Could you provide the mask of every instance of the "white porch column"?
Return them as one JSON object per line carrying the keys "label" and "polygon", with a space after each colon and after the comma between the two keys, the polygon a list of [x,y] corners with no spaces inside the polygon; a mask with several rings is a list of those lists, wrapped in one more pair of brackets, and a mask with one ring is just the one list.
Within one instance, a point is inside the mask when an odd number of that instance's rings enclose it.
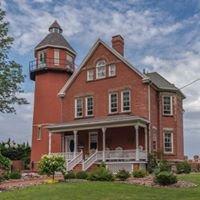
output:
{"label": "white porch column", "polygon": [[145,128],[145,147],[146,159],[147,161],[148,151],[148,146],[147,139],[148,141],[147,130],[147,125]]}
{"label": "white porch column", "polygon": [[106,143],[106,137],[105,132],[106,134],[106,129],[104,126],[102,129],[103,136],[102,134],[103,138],[102,136],[103,142],[102,141],[103,147],[103,162],[105,162],[105,157]]}
{"label": "white porch column", "polygon": [[48,154],[51,154],[51,150],[52,138],[52,134],[53,133],[49,132],[49,145]]}
{"label": "white porch column", "polygon": [[79,131],[75,130],[73,131],[74,135],[74,158],[76,156],[77,150],[77,132]]}
{"label": "white porch column", "polygon": [[136,143],[136,161],[140,160],[139,159],[139,126],[137,125],[135,125],[135,129]]}

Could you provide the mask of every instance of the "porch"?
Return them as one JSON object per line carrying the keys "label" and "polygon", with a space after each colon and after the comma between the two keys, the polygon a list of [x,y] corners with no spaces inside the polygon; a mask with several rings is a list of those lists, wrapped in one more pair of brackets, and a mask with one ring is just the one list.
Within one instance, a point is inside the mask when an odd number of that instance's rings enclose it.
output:
{"label": "porch", "polygon": [[126,116],[116,117],[112,116],[105,119],[101,119],[94,121],[94,119],[86,120],[79,120],[70,124],[56,125],[48,127],[50,132],[49,135],[49,155],[56,152],[51,152],[51,140],[52,134],[62,134],[62,148],[61,152],[56,153],[64,156],[66,161],[67,170],[73,170],[76,165],[81,165],[82,170],[87,170],[94,164],[99,164],[103,161],[111,171],[116,171],[122,168],[131,171],[134,163],[141,163],[145,164],[147,162],[148,142],[148,122],[142,118],[138,118],[134,116]]}

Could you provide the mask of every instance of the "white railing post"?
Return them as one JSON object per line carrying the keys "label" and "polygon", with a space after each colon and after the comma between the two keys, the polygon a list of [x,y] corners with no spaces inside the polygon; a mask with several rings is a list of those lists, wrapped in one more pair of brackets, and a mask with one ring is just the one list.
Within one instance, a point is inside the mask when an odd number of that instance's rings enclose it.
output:
{"label": "white railing post", "polygon": [[73,131],[74,135],[74,157],[76,157],[77,151],[77,130],[75,130]]}
{"label": "white railing post", "polygon": [[52,134],[53,133],[49,132],[49,143],[48,154],[51,154],[51,150],[52,138]]}
{"label": "white railing post", "polygon": [[106,142],[106,137],[105,132],[106,134],[106,128],[104,127],[102,128],[103,138],[102,136],[103,142],[102,141],[103,147],[103,151],[102,158],[103,156],[103,161],[104,163],[106,159],[105,158]]}
{"label": "white railing post", "polygon": [[136,141],[136,161],[140,160],[139,159],[139,135],[138,137],[139,133],[139,126],[137,125],[135,125],[135,129]]}

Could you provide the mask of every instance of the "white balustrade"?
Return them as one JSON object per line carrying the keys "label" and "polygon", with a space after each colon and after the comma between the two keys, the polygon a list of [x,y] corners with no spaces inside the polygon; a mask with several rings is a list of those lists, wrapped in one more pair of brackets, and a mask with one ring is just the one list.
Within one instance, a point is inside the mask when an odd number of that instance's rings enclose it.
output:
{"label": "white balustrade", "polygon": [[95,151],[88,159],[84,161],[82,167],[84,171],[87,170],[91,165],[92,167],[92,163],[93,165],[97,160],[98,151]]}
{"label": "white balustrade", "polygon": [[76,157],[75,157],[71,160],[67,162],[66,161],[66,165],[67,171],[70,171],[78,164],[83,160],[83,152],[82,151],[78,153]]}

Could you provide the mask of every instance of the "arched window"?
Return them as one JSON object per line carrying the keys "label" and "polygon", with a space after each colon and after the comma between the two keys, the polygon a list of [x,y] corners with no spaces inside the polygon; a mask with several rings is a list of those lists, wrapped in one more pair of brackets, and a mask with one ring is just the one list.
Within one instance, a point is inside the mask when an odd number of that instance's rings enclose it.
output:
{"label": "arched window", "polygon": [[104,60],[99,60],[96,65],[96,78],[99,79],[107,77],[106,76],[106,61]]}

